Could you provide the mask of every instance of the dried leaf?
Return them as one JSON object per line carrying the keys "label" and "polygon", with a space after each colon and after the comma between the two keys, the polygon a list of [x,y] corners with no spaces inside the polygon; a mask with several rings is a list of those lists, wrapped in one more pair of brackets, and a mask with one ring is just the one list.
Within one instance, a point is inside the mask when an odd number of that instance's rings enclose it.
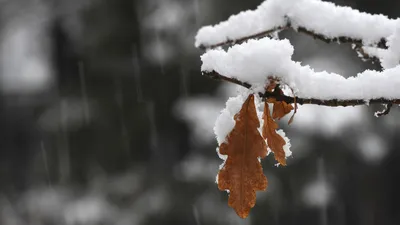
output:
{"label": "dried leaf", "polygon": [[258,157],[264,158],[267,153],[267,149],[265,141],[258,131],[260,124],[257,115],[254,100],[254,95],[250,95],[243,104],[240,112],[235,115],[236,124],[232,131],[228,135],[226,143],[221,144],[219,148],[220,154],[227,155],[227,159],[223,167],[219,172],[218,177],[218,186],[220,190],[229,190],[230,194],[229,196],[228,205],[234,209],[241,218],[245,218],[249,215],[250,209],[256,204],[256,191],[261,190],[266,190],[267,184],[267,180],[264,174],[260,163]]}
{"label": "dried leaf", "polygon": [[272,115],[273,119],[277,119],[279,120],[283,117],[289,113],[294,109],[292,105],[282,101],[276,101],[274,104],[273,109],[273,113]]}
{"label": "dried leaf", "polygon": [[274,121],[270,114],[269,107],[268,103],[266,101],[265,104],[263,116],[264,123],[262,129],[262,135],[267,141],[268,146],[274,154],[275,158],[281,165],[285,166],[286,164],[286,158],[285,153],[283,149],[283,147],[286,143],[284,139],[278,134],[276,132],[277,127],[278,129],[278,124]]}
{"label": "dried leaf", "polygon": [[[287,103],[283,101],[278,101],[274,98],[270,98],[266,101],[269,103],[274,103],[272,117],[273,119],[277,119],[279,120],[289,113],[294,109],[292,105]],[[266,87],[266,91],[271,92],[272,92],[273,89],[275,93],[276,92],[280,94],[278,95],[284,95],[283,91],[279,87],[275,82],[275,81],[272,80],[268,86]]]}

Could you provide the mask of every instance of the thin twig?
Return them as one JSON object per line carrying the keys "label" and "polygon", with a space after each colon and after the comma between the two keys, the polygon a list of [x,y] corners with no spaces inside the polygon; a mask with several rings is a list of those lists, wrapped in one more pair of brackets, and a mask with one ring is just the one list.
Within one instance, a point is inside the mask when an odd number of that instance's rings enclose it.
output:
{"label": "thin twig", "polygon": [[218,73],[214,71],[212,72],[208,72],[204,73],[203,71],[203,75],[204,75],[215,80],[221,80],[225,81],[242,86],[248,89],[252,88],[251,87],[251,84],[244,82],[241,81],[237,79],[233,78],[231,78],[221,75]]}
{"label": "thin twig", "polygon": [[[264,93],[259,93],[259,96],[263,98],[274,98],[278,101],[283,101],[289,104],[297,102],[296,103],[301,105],[306,104],[310,104],[326,106],[334,107],[341,106],[345,107],[348,106],[354,106],[370,104],[400,104],[400,99],[391,99],[379,98],[371,99],[367,101],[364,99],[351,99],[341,100],[335,99],[325,100],[313,98],[302,98],[296,97],[296,98],[282,94],[271,92],[266,92]],[[212,71],[214,72],[203,72],[203,75],[213,79],[226,81],[232,83],[242,86],[249,89],[252,87],[249,83],[243,82],[239,80],[234,78],[230,78],[217,73],[218,72]]]}
{"label": "thin twig", "polygon": [[385,105],[385,109],[383,111],[377,112],[375,114],[376,117],[380,117],[386,115],[388,115],[389,114],[391,109],[393,105],[392,103],[389,103]]}
{"label": "thin twig", "polygon": [[288,27],[279,27],[281,26],[265,31],[258,33],[234,40],[229,40],[211,45],[200,45],[198,48],[203,50],[226,46],[243,43],[244,42],[247,40],[252,39],[257,39],[265,37],[274,33],[275,32],[284,30],[290,28]]}
{"label": "thin twig", "polygon": [[370,61],[374,64],[379,65],[381,68],[380,59],[375,56],[372,56],[367,53],[364,48],[364,47],[358,44],[355,44],[353,48],[359,55],[364,61]]}
{"label": "thin twig", "polygon": [[[205,50],[208,49],[212,49],[218,47],[228,46],[242,43],[250,39],[256,39],[265,37],[275,32],[279,32],[290,28],[297,32],[302,33],[329,44],[333,42],[340,43],[350,43],[362,46],[364,42],[360,39],[356,39],[348,37],[342,36],[331,38],[329,38],[321,34],[316,33],[304,27],[298,27],[296,28],[292,27],[289,21],[286,26],[279,26],[272,29],[247,36],[233,40],[229,40],[222,42],[210,45],[199,45],[199,49]],[[382,37],[379,43],[378,42],[376,47],[386,49],[387,47],[385,38]]]}
{"label": "thin twig", "polygon": [[[271,35],[275,32],[279,32],[290,28],[297,32],[305,34],[312,37],[312,38],[317,39],[329,44],[333,42],[338,43],[348,43],[355,44],[356,46],[355,50],[361,55],[363,59],[368,60],[372,60],[375,64],[375,62],[379,63],[379,59],[375,57],[371,56],[364,51],[363,46],[363,41],[360,39],[356,39],[348,37],[342,36],[331,38],[329,38],[321,34],[316,33],[304,27],[299,27],[295,28],[291,25],[290,20],[291,19],[287,18],[287,25],[282,27],[282,25],[272,29],[247,36],[233,40],[229,40],[211,45],[200,45],[199,48],[203,50],[217,48],[217,47],[228,46],[242,43],[250,39],[259,39]],[[387,47],[385,38],[381,38],[380,42],[378,42],[376,47],[386,49]]]}

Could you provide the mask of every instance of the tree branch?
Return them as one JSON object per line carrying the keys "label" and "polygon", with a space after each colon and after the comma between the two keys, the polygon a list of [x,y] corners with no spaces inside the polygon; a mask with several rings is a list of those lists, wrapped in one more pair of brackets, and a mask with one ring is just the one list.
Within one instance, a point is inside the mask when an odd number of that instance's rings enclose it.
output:
{"label": "tree branch", "polygon": [[370,61],[374,64],[379,65],[379,66],[382,70],[382,67],[380,63],[380,59],[375,56],[373,56],[369,55],[361,45],[355,44],[353,49],[358,53],[359,53],[359,57],[366,61]]}
{"label": "tree branch", "polygon": [[283,30],[290,28],[287,26],[284,27],[277,27],[270,30],[265,31],[255,34],[247,36],[234,40],[229,40],[215,44],[211,45],[200,45],[198,48],[202,50],[211,49],[213,49],[219,47],[228,46],[242,43],[250,39],[257,39],[265,37],[275,32],[279,32]]}
{"label": "tree branch", "polygon": [[[322,34],[315,33],[311,31],[304,27],[293,28],[293,27],[289,21],[286,26],[281,27],[281,26],[265,31],[247,36],[234,40],[229,40],[211,45],[200,45],[199,48],[203,50],[216,48],[217,47],[221,47],[229,45],[238,44],[242,43],[250,39],[253,39],[265,37],[275,32],[279,32],[290,28],[297,32],[302,33],[329,44],[333,42],[340,43],[350,43],[362,46],[363,42],[361,39],[355,39],[348,37],[342,36],[331,38],[326,37]],[[385,38],[382,38],[378,44],[377,42],[377,47],[387,49],[386,42]]]}
{"label": "tree branch", "polygon": [[[289,104],[296,102],[298,104],[310,104],[327,106],[334,107],[341,106],[345,107],[348,106],[352,106],[372,104],[388,104],[389,108],[388,112],[392,104],[400,104],[400,99],[389,99],[381,98],[371,99],[367,101],[363,99],[355,99],[337,100],[339,99],[324,100],[312,98],[302,98],[296,97],[296,101],[293,97],[273,92],[266,92],[264,93],[259,93],[259,96],[263,98],[274,98],[278,101],[283,101]],[[242,86],[248,89],[251,89],[251,85],[249,83],[243,82],[234,78],[230,78],[222,75],[214,71],[212,72],[203,72],[203,75],[216,80],[221,80],[225,81]],[[386,114],[390,112],[384,113]]]}
{"label": "tree branch", "polygon": [[[304,27],[293,28],[291,24],[289,18],[286,26],[282,27],[281,26],[265,31],[255,34],[247,36],[234,40],[229,40],[215,44],[206,46],[204,45],[200,45],[199,48],[203,50],[216,48],[219,47],[228,46],[242,43],[250,39],[257,39],[265,37],[275,32],[279,32],[290,28],[299,33],[302,33],[312,37],[312,38],[320,40],[328,44],[334,42],[339,43],[350,43],[356,46],[354,49],[356,51],[361,55],[364,60],[369,60],[379,63],[379,59],[371,56],[364,51],[362,47],[363,43],[361,39],[355,39],[343,36],[336,37],[332,38],[325,37],[324,35],[313,32]],[[378,48],[387,49],[386,42],[385,38],[381,38],[380,42],[376,44]]]}
{"label": "tree branch", "polygon": [[376,117],[380,117],[386,115],[388,115],[390,112],[393,105],[392,103],[389,103],[385,105],[385,109],[384,110],[380,112],[376,112],[375,115]]}

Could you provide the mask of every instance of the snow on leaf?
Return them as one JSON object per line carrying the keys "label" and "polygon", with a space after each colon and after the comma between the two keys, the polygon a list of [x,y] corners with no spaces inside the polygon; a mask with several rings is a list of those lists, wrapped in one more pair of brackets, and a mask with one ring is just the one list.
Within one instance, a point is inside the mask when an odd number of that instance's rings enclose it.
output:
{"label": "snow on leaf", "polygon": [[262,135],[267,141],[268,146],[274,154],[275,158],[281,165],[285,166],[286,164],[286,157],[285,152],[283,148],[286,144],[286,143],[282,136],[277,133],[276,130],[278,128],[278,124],[274,121],[270,114],[269,107],[268,103],[266,101],[265,104],[263,116],[264,123],[263,124],[262,131]]}
{"label": "snow on leaf", "polygon": [[234,209],[241,218],[245,218],[249,215],[250,209],[256,204],[256,191],[261,190],[266,190],[267,186],[267,179],[263,173],[262,167],[258,159],[259,157],[264,158],[267,153],[267,147],[263,138],[258,130],[260,123],[258,118],[254,101],[254,95],[251,94],[243,104],[241,110],[234,117],[236,122],[232,131],[228,134],[227,141],[221,144],[219,148],[220,154],[227,155],[227,159],[223,167],[219,172],[218,177],[218,186],[220,190],[228,190],[230,194],[229,196],[228,205]]}

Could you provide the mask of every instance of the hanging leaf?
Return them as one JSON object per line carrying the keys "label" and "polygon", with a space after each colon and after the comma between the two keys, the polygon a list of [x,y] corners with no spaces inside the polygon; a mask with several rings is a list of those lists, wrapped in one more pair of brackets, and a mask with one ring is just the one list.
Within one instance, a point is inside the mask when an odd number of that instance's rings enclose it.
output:
{"label": "hanging leaf", "polygon": [[274,154],[275,158],[280,164],[285,166],[286,164],[286,158],[285,153],[283,147],[286,143],[284,139],[278,134],[276,132],[277,127],[278,129],[278,125],[271,116],[270,113],[269,106],[267,102],[265,102],[265,104],[263,116],[264,123],[262,129],[262,135],[267,141],[268,146]]}
{"label": "hanging leaf", "polygon": [[241,218],[245,218],[249,215],[250,209],[256,204],[256,191],[261,190],[266,190],[267,186],[267,179],[263,173],[262,167],[258,159],[259,157],[264,158],[267,153],[267,149],[265,141],[258,131],[260,124],[257,115],[254,100],[254,95],[250,95],[243,104],[241,110],[235,115],[234,119],[236,123],[233,129],[227,137],[227,141],[221,144],[219,148],[220,154],[227,155],[227,159],[223,167],[219,172],[218,177],[218,186],[220,190],[229,190],[229,196],[228,205],[234,209]]}
{"label": "hanging leaf", "polygon": [[279,120],[289,113],[294,109],[292,105],[282,101],[275,101],[274,103],[272,117],[273,119],[277,119]]}
{"label": "hanging leaf", "polygon": [[[279,120],[292,111],[294,108],[292,105],[287,103],[283,101],[278,101],[274,98],[267,99],[268,103],[273,103],[273,110],[272,117],[273,119],[277,119]],[[284,95],[283,91],[278,87],[277,86],[278,90],[276,90],[280,95]]]}

